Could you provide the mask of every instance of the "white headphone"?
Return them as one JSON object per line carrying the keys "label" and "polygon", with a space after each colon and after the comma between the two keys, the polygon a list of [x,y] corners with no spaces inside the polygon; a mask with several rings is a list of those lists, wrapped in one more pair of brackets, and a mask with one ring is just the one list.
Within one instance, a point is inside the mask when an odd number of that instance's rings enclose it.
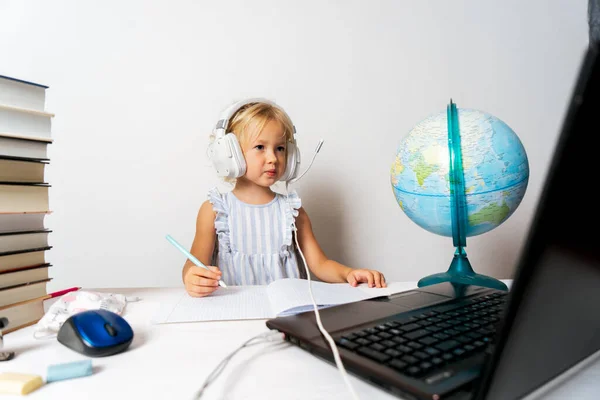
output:
{"label": "white headphone", "polygon": [[[214,137],[214,141],[209,145],[208,154],[219,176],[235,179],[243,176],[246,171],[246,165],[242,151],[237,138],[234,133],[226,132],[230,119],[239,109],[248,104],[253,103],[267,103],[277,108],[287,115],[285,111],[272,101],[262,98],[249,98],[235,103],[226,109],[219,119],[213,131]],[[300,152],[295,143],[291,141],[286,142],[287,155],[287,159],[285,171],[279,180],[286,182],[290,181],[297,177],[300,167]],[[294,125],[294,142],[295,140],[296,130]]]}

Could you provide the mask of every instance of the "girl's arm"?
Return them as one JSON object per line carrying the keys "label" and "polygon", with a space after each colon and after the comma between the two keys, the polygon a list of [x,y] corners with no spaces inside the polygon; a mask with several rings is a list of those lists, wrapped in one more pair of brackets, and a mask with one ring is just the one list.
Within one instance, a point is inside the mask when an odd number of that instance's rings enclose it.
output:
{"label": "girl's arm", "polygon": [[[305,210],[301,207],[295,221],[299,244],[310,270],[319,279],[325,282],[336,283],[348,282],[354,286],[360,282],[368,282],[369,286],[386,287],[384,276],[377,271],[361,269],[354,269],[327,258],[317,241],[313,233],[311,222]],[[304,268],[301,258],[299,261],[299,267]]]}
{"label": "girl's arm", "polygon": [[215,215],[212,205],[209,201],[205,201],[200,208],[197,216],[196,225],[196,231],[190,252],[200,261],[211,269],[210,271],[195,266],[190,260],[186,260],[182,272],[182,277],[186,290],[190,295],[199,297],[208,295],[218,288],[218,280],[221,279],[221,273],[218,268],[210,265],[215,243],[216,232],[214,226]]}

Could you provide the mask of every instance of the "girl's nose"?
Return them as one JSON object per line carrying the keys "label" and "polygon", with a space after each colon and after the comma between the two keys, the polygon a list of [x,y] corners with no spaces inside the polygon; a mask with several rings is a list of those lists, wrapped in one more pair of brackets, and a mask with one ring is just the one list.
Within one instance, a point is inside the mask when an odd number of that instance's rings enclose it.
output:
{"label": "girl's nose", "polygon": [[266,158],[268,163],[275,163],[277,160],[277,158],[274,152],[272,151],[268,151],[267,154]]}

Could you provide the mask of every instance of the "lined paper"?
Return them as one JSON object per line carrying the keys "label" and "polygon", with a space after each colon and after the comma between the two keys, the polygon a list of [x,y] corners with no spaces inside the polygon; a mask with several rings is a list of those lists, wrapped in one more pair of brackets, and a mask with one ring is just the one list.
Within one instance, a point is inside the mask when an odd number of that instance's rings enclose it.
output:
{"label": "lined paper", "polygon": [[274,317],[268,297],[266,286],[245,286],[243,287],[234,287],[220,288],[209,296],[198,298],[188,295],[184,289],[181,296],[174,302],[167,302],[157,313],[151,321],[155,323],[169,323],[222,320],[263,319]]}

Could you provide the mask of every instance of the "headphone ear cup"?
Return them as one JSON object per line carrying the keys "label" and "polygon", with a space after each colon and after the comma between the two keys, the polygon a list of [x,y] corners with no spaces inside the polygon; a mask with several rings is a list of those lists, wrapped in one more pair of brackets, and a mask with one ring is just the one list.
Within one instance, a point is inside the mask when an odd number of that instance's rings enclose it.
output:
{"label": "headphone ear cup", "polygon": [[293,142],[287,142],[287,159],[285,172],[279,180],[282,181],[288,181],[295,178],[298,174],[300,167],[300,153],[298,148]]}
{"label": "headphone ear cup", "polygon": [[232,174],[231,178],[238,178],[244,176],[246,171],[246,166],[245,161],[241,147],[237,138],[234,133],[230,133],[225,136],[229,139],[232,152],[232,161],[234,173]]}
{"label": "headphone ear cup", "polygon": [[246,166],[242,151],[235,134],[229,133],[224,136],[219,138],[212,143],[209,149],[209,156],[219,176],[233,179],[238,178],[244,175],[246,171]]}

